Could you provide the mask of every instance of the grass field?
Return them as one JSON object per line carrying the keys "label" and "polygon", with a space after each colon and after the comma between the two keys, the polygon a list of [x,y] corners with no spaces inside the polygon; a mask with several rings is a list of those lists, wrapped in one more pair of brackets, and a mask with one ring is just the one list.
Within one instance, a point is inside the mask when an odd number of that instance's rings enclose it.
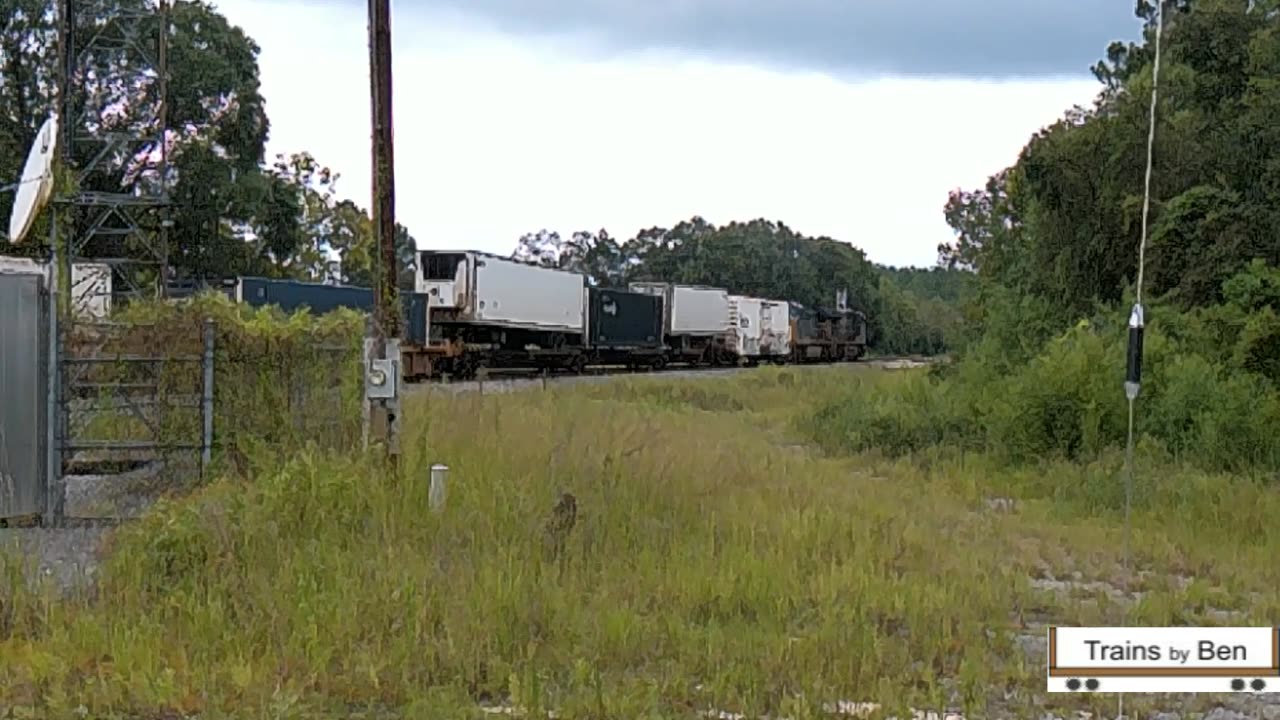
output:
{"label": "grass field", "polygon": [[[642,379],[502,395],[415,395],[407,407],[404,470],[392,473],[369,461],[312,451],[246,479],[223,479],[119,531],[93,596],[58,601],[40,588],[24,588],[11,560],[0,606],[0,704],[21,717],[166,717],[199,712],[203,718],[480,717],[483,703],[572,718],[677,718],[716,710],[794,718],[827,717],[837,703],[877,703],[880,718],[912,708],[964,710],[970,717],[1040,717],[1062,701],[1044,695],[1044,624],[1269,624],[1279,606],[1280,495],[1259,480],[1201,475],[1139,454],[1132,575],[1121,569],[1121,457],[1107,454],[1086,464],[1004,465],[987,456],[934,447],[903,459],[824,453],[812,415],[819,404],[841,396],[855,403],[873,385],[905,383],[908,372],[847,368],[772,369],[707,380]],[[558,556],[544,529],[561,491],[577,496],[578,519]],[[428,511],[428,466],[437,460],[452,467],[447,507],[439,516]],[[1115,713],[1114,698],[1076,697],[1069,708]]]}

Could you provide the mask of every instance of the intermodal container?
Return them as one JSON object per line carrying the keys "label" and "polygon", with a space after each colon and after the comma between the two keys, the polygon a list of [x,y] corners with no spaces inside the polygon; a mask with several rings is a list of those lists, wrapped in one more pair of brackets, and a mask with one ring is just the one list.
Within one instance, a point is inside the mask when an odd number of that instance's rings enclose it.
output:
{"label": "intermodal container", "polygon": [[423,293],[414,293],[409,296],[407,307],[407,321],[404,335],[408,342],[414,345],[423,346],[427,345],[429,333],[428,304],[429,296]]}
{"label": "intermodal container", "polygon": [[673,336],[728,336],[734,332],[734,324],[728,290],[704,286],[675,284],[656,282],[634,282],[629,285],[632,291],[664,297],[666,303],[664,327],[667,334]]}
{"label": "intermodal container", "polygon": [[241,277],[237,286],[236,299],[252,306],[265,306],[274,305],[289,313],[305,308],[314,314],[324,314],[343,307],[371,313],[373,306],[373,290],[367,288],[252,277]]}
{"label": "intermodal container", "polygon": [[657,348],[663,344],[663,297],[645,293],[590,287],[588,291],[588,343],[591,347],[616,349],[633,348]]}
{"label": "intermodal container", "polygon": [[417,291],[431,295],[431,307],[450,311],[451,322],[557,332],[582,333],[586,313],[584,308],[586,279],[584,275],[566,270],[545,267],[477,251],[455,251],[434,250],[419,252],[420,275],[415,284]]}

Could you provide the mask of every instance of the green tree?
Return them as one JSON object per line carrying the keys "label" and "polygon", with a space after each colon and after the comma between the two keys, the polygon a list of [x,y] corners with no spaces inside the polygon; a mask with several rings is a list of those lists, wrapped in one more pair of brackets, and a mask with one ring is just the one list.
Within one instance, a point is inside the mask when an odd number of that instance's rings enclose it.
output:
{"label": "green tree", "polygon": [[558,232],[543,230],[526,234],[519,239],[512,258],[544,266],[568,270],[584,274],[592,285],[609,287],[624,284],[629,260],[622,247],[605,229],[596,232],[578,231],[565,240]]}
{"label": "green tree", "polygon": [[[804,236],[783,223],[760,219],[717,226],[696,215],[669,228],[656,226],[640,231],[634,238],[619,244],[605,231],[576,233],[565,240],[559,233],[545,229],[522,236],[512,254],[514,258],[582,273],[594,284],[607,285],[642,280],[706,285],[726,288],[732,293],[799,302],[806,305],[834,308],[837,291],[848,290],[850,308],[868,314],[869,335],[905,352],[937,353],[960,334],[957,328],[962,314],[960,280],[934,282],[939,296],[920,297],[914,292],[893,286],[886,297],[881,296],[887,281],[861,250],[832,238]],[[972,278],[969,272],[938,270],[938,276]],[[921,280],[921,287],[930,286],[931,280]]]}
{"label": "green tree", "polygon": [[[244,274],[370,284],[375,264],[368,214],[353,203],[335,198],[336,175],[305,152],[277,159],[270,167],[262,164],[269,124],[259,86],[258,45],[211,6],[200,0],[179,0],[172,5],[168,43],[167,152],[173,227],[169,233],[168,262],[178,274],[205,278]],[[56,39],[53,0],[0,0],[0,16],[9,18],[0,28],[0,178],[17,178],[26,148],[50,108]],[[160,88],[154,78],[123,72],[118,54],[87,55],[84,66],[96,70],[77,79],[84,90],[76,99],[89,115],[107,118],[95,133],[133,132],[148,123]],[[144,142],[104,154],[82,189],[130,193],[160,182],[157,146]],[[111,5],[88,4],[78,17],[80,38],[100,31],[108,11],[143,13],[147,23],[160,22],[143,0],[110,0]],[[406,228],[397,225],[396,246],[401,266],[401,285],[411,287],[416,263],[415,243]],[[129,251],[101,237],[82,251],[87,255],[120,255]],[[73,149],[76,164],[82,166],[103,146],[89,142]],[[41,237],[22,247],[0,245],[0,252],[43,253]],[[0,193],[0,212],[7,219],[13,195]],[[159,29],[143,27],[141,46]],[[71,219],[79,224],[93,221],[88,216]]]}
{"label": "green tree", "polygon": [[[371,218],[365,210],[352,201],[339,199],[337,191],[340,175],[317,161],[310,153],[302,152],[286,156],[280,155],[266,173],[283,202],[284,227],[292,228],[299,238],[280,254],[270,253],[271,270],[275,275],[311,282],[333,282],[372,287],[377,260]],[[415,241],[404,226],[397,224],[395,242],[399,272],[398,286],[412,289],[417,261]]]}
{"label": "green tree", "polygon": [[[1280,25],[1275,4],[1228,0],[1166,2],[1165,48],[1152,195],[1148,290],[1185,306],[1217,301],[1223,282],[1255,257],[1280,263],[1280,133],[1273,119],[1280,110]],[[1096,303],[1119,303],[1137,276],[1154,37],[1154,4],[1141,0],[1135,10],[1148,26],[1143,44],[1113,44],[1094,72],[1104,87],[1093,108],[1070,110],[1061,121],[1031,138],[1015,165],[992,177],[983,190],[954,192],[944,212],[957,240],[939,249],[941,261],[950,266],[975,269],[982,283],[1003,285],[1044,299],[1068,316],[1089,314]]]}

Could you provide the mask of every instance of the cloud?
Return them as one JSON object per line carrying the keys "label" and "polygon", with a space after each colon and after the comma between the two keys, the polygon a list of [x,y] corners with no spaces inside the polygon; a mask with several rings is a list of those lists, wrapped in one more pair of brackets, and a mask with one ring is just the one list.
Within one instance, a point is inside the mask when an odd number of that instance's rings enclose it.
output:
{"label": "cloud", "polygon": [[[851,78],[662,53],[585,61],[552,37],[485,32],[469,20],[405,7],[411,0],[393,0],[397,216],[424,248],[462,247],[509,253],[520,235],[543,227],[567,233],[603,228],[623,239],[648,226],[669,225],[698,214],[718,224],[761,217],[783,221],[798,231],[852,242],[879,263],[932,266],[937,244],[954,238],[941,213],[950,189],[979,187],[989,175],[1014,162],[1029,136],[1076,103],[1088,104],[1100,87],[1092,78],[981,81],[970,78]],[[325,6],[303,0],[218,0],[221,9],[261,44],[262,86],[271,120],[270,155],[306,150],[342,174],[337,193],[368,208],[370,187],[367,52],[363,4],[350,0]],[[323,103],[317,102],[316,77],[324,78]]]}
{"label": "cloud", "polygon": [[1137,38],[1141,31],[1130,0],[799,0],[399,0],[395,13],[425,12],[471,17],[506,33],[568,39],[606,54],[667,50],[725,61],[739,61],[788,69],[816,70],[843,76],[894,75],[925,77],[1013,78],[1084,76],[1112,40]]}

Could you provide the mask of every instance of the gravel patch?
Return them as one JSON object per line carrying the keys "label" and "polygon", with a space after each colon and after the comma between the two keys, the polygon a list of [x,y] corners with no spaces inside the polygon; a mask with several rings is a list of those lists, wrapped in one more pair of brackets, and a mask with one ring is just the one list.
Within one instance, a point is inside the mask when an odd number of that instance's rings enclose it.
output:
{"label": "gravel patch", "polygon": [[[175,473],[165,471],[165,464],[157,461],[140,462],[135,459],[104,458],[85,454],[74,459],[67,465],[80,473],[65,475],[64,512],[67,519],[64,527],[16,527],[0,529],[0,551],[25,563],[28,581],[33,583],[50,582],[58,593],[67,594],[92,588],[100,568],[103,541],[115,525],[139,517],[159,499],[175,489],[169,480]],[[85,472],[91,469],[122,463],[131,468],[121,472]],[[170,465],[180,472],[187,472],[176,465]]]}
{"label": "gravel patch", "polygon": [[92,587],[99,569],[102,544],[111,527],[99,525],[83,527],[53,528],[24,528],[0,529],[0,551],[25,563],[28,583],[35,585],[48,580],[60,594],[69,594]]}

